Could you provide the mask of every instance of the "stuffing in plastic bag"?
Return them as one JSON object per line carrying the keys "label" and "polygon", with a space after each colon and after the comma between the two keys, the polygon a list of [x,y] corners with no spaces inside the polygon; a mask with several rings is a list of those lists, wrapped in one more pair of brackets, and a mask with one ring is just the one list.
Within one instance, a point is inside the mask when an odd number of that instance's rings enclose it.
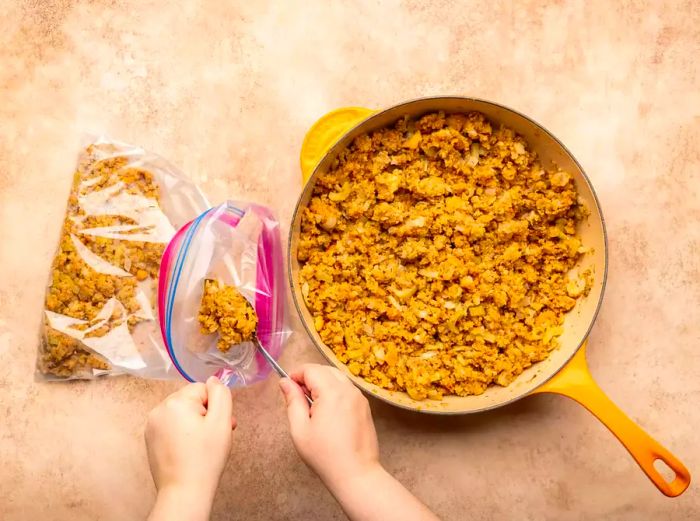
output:
{"label": "stuffing in plastic bag", "polygon": [[165,378],[178,376],[163,346],[156,316],[157,290],[161,256],[176,230],[210,206],[198,188],[161,157],[130,145],[99,139],[85,149],[79,157],[59,245],[53,261],[46,297],[37,366],[39,379],[74,379],[126,373],[149,378]]}
{"label": "stuffing in plastic bag", "polygon": [[230,346],[221,342],[222,335],[203,330],[200,314],[205,286],[216,289],[228,287],[233,288],[254,308],[257,319],[256,337],[275,359],[280,355],[283,344],[290,334],[285,315],[286,291],[283,270],[283,257],[278,222],[268,208],[250,203],[228,202],[205,212],[179,231],[168,246],[162,259],[158,296],[159,318],[164,342],[171,358],[179,373],[189,381],[202,381],[214,374],[231,387],[251,384],[267,376],[269,372],[268,364],[250,339]]}

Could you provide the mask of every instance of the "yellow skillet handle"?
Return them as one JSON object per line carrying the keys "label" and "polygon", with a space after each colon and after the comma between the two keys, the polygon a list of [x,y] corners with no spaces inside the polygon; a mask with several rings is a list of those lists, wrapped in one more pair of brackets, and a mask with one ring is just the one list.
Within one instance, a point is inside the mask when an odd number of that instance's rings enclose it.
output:
{"label": "yellow skillet handle", "polygon": [[308,180],[317,165],[326,153],[340,138],[343,134],[375,112],[374,110],[358,107],[346,107],[334,110],[321,117],[308,131],[302,144],[300,156],[301,169],[304,182]]}
{"label": "yellow skillet handle", "polygon": [[[565,367],[549,381],[535,391],[535,393],[554,393],[566,396],[580,403],[601,421],[618,439],[626,448],[647,476],[662,493],[670,497],[675,497],[683,493],[689,486],[691,477],[685,466],[673,455],[645,432],[619,409],[604,393],[593,380],[587,365],[585,353],[586,346],[583,345]],[[661,460],[675,472],[675,478],[669,483],[656,469],[653,464],[657,459]]]}

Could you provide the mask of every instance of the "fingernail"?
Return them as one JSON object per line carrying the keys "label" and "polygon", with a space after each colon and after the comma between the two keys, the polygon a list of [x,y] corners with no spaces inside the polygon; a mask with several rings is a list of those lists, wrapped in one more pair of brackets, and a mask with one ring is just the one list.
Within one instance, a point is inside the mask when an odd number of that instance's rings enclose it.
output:
{"label": "fingernail", "polygon": [[279,381],[279,385],[281,389],[285,394],[288,392],[290,383],[289,379],[285,377],[286,378],[281,378]]}
{"label": "fingernail", "polygon": [[221,382],[216,376],[212,375],[207,379],[207,383],[221,383]]}

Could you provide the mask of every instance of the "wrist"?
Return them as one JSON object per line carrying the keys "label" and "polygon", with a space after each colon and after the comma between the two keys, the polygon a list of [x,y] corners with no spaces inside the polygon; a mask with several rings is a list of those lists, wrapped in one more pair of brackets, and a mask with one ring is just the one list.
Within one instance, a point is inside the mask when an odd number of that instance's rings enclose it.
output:
{"label": "wrist", "polygon": [[327,477],[322,478],[330,492],[342,503],[341,497],[356,495],[357,491],[378,486],[385,479],[390,476],[378,461],[353,469],[346,469]]}
{"label": "wrist", "polygon": [[[209,519],[215,491],[208,487],[196,486],[184,484],[168,484],[158,489],[155,507],[154,506],[152,517],[156,519],[185,519],[195,521],[205,521]],[[161,516],[153,517],[158,512]],[[165,516],[161,517],[164,512]]]}
{"label": "wrist", "polygon": [[361,472],[354,474],[343,480],[330,484],[329,489],[349,519],[357,520],[408,521],[426,521],[431,520],[438,521],[436,516],[378,463]]}
{"label": "wrist", "polygon": [[219,478],[210,474],[209,472],[199,472],[195,469],[187,472],[169,473],[156,480],[156,487],[159,494],[162,492],[169,496],[181,496],[189,499],[200,498],[209,498],[213,499],[219,484]]}

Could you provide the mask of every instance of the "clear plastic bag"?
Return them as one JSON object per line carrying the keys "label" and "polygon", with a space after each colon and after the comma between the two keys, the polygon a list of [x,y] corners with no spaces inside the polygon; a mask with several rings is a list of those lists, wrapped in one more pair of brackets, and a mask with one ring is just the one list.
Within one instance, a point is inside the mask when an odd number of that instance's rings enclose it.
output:
{"label": "clear plastic bag", "polygon": [[161,255],[176,230],[210,206],[199,189],[163,158],[137,147],[100,138],[85,148],[79,157],[59,245],[54,259],[46,296],[37,367],[37,377],[41,379],[84,379],[102,375],[127,373],[148,378],[167,378],[178,376],[162,344],[155,308]]}
{"label": "clear plastic bag", "polygon": [[228,202],[207,211],[178,231],[164,253],[161,265],[158,298],[159,317],[163,339],[171,359],[182,376],[189,381],[202,381],[214,374],[231,387],[251,384],[267,376],[270,367],[251,341],[233,346],[225,353],[216,348],[218,335],[200,333],[198,316],[206,279],[214,279],[236,288],[254,308],[258,318],[256,334],[263,346],[277,359],[290,333],[286,320],[286,290],[283,271],[283,257],[278,222],[267,207],[249,203]]}

